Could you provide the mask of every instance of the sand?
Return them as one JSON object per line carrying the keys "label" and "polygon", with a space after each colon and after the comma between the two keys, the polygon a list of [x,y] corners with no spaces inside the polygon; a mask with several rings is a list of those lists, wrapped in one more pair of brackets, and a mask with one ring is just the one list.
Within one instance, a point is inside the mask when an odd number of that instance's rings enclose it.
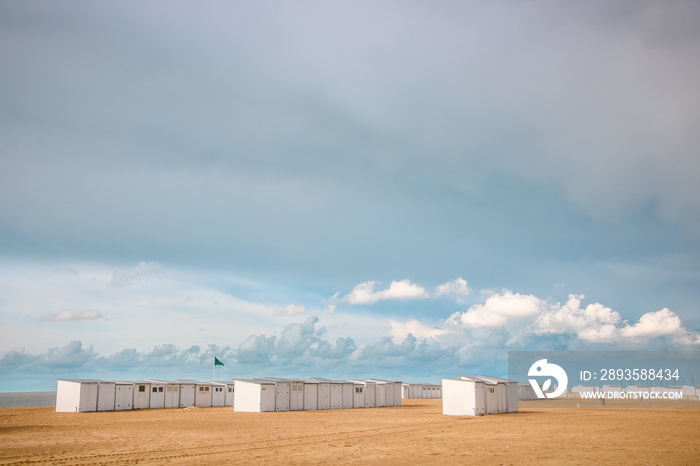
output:
{"label": "sand", "polygon": [[56,413],[53,408],[0,408],[0,464],[257,464],[268,461],[296,464],[454,464],[458,463],[513,464],[700,464],[700,402],[690,402],[687,408],[629,409],[586,402],[594,408],[576,408],[576,402],[560,403],[564,407],[548,409],[538,402],[521,402],[521,413],[471,417],[442,416],[441,399],[431,400],[404,400],[404,406],[347,410],[270,413],[238,413],[229,408],[196,408],[89,413]]}

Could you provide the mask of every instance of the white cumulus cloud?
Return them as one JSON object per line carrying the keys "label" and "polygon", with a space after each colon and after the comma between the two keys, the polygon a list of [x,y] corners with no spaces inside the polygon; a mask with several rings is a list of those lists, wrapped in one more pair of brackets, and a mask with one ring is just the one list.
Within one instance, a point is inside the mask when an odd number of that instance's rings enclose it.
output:
{"label": "white cumulus cloud", "polygon": [[570,294],[568,300],[564,305],[554,304],[538,315],[533,327],[533,333],[538,334],[555,334],[574,333],[584,340],[605,342],[614,337],[618,325],[622,320],[620,314],[613,310],[598,303],[591,304],[582,309],[581,301],[586,296]]}
{"label": "white cumulus cloud", "polygon": [[496,294],[489,297],[484,304],[474,305],[465,312],[457,312],[451,315],[447,322],[456,325],[462,325],[468,328],[475,328],[496,327],[504,325],[511,320],[518,320],[537,315],[543,311],[546,306],[546,302],[532,295],[523,295],[507,290],[500,294]]}
{"label": "white cumulus cloud", "polygon": [[449,296],[451,295],[459,297],[467,296],[471,294],[471,290],[468,286],[468,282],[461,277],[440,285],[436,287],[436,296]]}
{"label": "white cumulus cloud", "polygon": [[407,279],[399,281],[392,281],[390,287],[379,291],[375,291],[375,287],[380,283],[373,281],[368,281],[355,286],[352,291],[344,297],[345,301],[351,304],[372,304],[381,300],[400,300],[423,299],[428,298],[429,294],[422,286],[412,283]]}
{"label": "white cumulus cloud", "polygon": [[483,304],[474,305],[465,312],[456,312],[447,319],[446,323],[451,330],[461,329],[465,331],[473,331],[481,329],[502,328],[513,334],[509,342],[530,336],[561,335],[570,335],[583,342],[614,344],[624,347],[640,347],[655,339],[664,339],[674,347],[700,346],[700,333],[691,331],[685,328],[679,316],[665,308],[659,311],[646,313],[639,318],[638,322],[631,324],[623,320],[618,312],[599,303],[590,304],[584,307],[581,302],[586,296],[571,294],[565,304],[549,302],[532,295],[523,295],[507,290],[500,293],[489,296]]}
{"label": "white cumulus cloud", "polygon": [[424,324],[415,319],[412,319],[406,322],[402,322],[394,320],[390,320],[391,328],[390,334],[394,342],[401,342],[410,334],[417,338],[429,338],[436,339],[441,336],[447,334],[448,330],[443,329]]}

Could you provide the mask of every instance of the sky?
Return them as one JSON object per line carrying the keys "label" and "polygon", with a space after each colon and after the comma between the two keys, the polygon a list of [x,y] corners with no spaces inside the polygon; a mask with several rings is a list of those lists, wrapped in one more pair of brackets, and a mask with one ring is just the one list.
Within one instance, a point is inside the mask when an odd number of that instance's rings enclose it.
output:
{"label": "sky", "polygon": [[210,1],[200,5],[182,1],[64,2],[9,0],[0,4],[0,391],[55,390],[57,378],[212,378],[214,356],[226,364],[215,371],[217,380],[266,376],[373,378],[434,382],[464,374],[506,375],[508,350],[700,350],[700,326],[700,2],[692,0],[648,1],[337,1]]}

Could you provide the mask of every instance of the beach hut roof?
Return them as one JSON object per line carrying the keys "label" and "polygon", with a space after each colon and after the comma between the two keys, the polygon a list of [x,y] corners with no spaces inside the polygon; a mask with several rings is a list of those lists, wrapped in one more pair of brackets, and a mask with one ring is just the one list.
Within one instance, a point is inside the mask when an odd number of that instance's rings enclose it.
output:
{"label": "beach hut roof", "polygon": [[457,380],[470,381],[475,382],[486,383],[486,381],[477,376],[463,375],[453,380]]}
{"label": "beach hut roof", "polygon": [[272,381],[267,379],[254,378],[256,379],[235,379],[234,382],[239,382],[253,383],[263,385],[274,385],[276,381]]}
{"label": "beach hut roof", "polygon": [[489,376],[479,375],[478,377],[485,381],[485,382],[490,384],[499,383],[517,383],[517,382],[501,378]]}
{"label": "beach hut roof", "polygon": [[57,380],[78,383],[109,383],[110,381],[98,379],[59,379]]}

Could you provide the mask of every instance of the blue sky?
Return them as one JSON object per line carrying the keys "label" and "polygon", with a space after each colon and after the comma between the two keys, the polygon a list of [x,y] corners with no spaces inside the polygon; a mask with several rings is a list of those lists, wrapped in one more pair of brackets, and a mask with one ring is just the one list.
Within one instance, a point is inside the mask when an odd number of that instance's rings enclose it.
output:
{"label": "blue sky", "polygon": [[225,363],[216,378],[276,375],[391,378],[433,381],[466,373],[505,375],[507,350],[696,349],[700,346],[700,156],[700,2],[675,0],[667,2],[421,2],[208,2],[205,6],[184,2],[1,2],[0,24],[0,391],[54,390],[56,378],[210,378],[214,354]]}

